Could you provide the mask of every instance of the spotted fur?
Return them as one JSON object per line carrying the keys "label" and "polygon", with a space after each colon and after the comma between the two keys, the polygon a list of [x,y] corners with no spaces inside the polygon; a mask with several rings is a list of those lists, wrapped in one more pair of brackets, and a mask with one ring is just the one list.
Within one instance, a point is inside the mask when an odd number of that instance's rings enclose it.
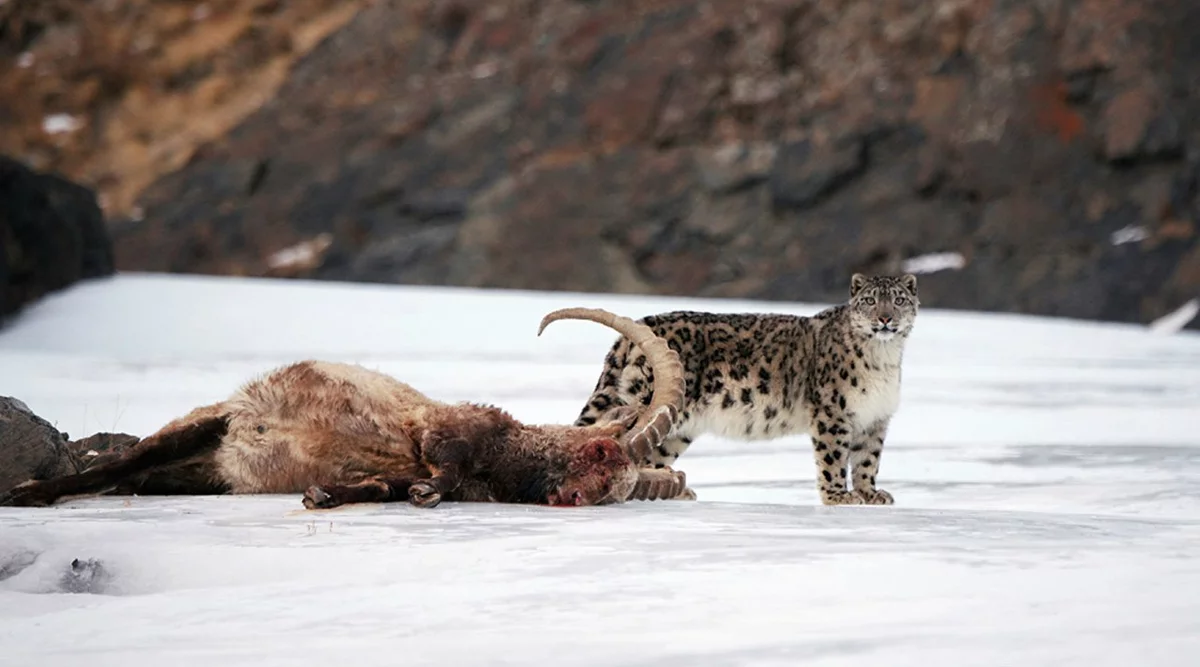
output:
{"label": "spotted fur", "polygon": [[[685,400],[669,434],[642,462],[643,466],[668,467],[682,455],[696,437],[708,433],[740,440],[759,440],[804,433],[812,437],[819,495],[824,504],[893,504],[892,495],[875,486],[888,427],[899,405],[902,355],[919,309],[916,276],[851,276],[848,301],[808,317],[777,314],[744,314],[676,311],[639,319],[678,352],[685,368]],[[595,388],[574,424],[583,426],[604,422],[614,409],[651,402],[653,374],[641,349],[623,339],[612,345]]]}

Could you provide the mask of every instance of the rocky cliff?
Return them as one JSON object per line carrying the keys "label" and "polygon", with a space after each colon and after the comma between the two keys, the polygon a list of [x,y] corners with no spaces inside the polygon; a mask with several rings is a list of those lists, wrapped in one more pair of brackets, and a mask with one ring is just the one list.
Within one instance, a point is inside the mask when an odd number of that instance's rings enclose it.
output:
{"label": "rocky cliff", "polygon": [[16,161],[0,154],[0,326],[27,304],[82,280],[101,278],[112,274],[114,270],[113,248],[94,192],[54,174],[39,173]]}
{"label": "rocky cliff", "polygon": [[[816,300],[842,299],[850,272],[920,270],[925,305],[1147,322],[1200,295],[1200,39],[1200,4],[1186,0],[648,0],[617,2],[558,0],[201,3],[177,0],[175,33],[149,25],[110,48],[146,43],[147,63],[111,86],[104,77],[127,61],[110,56],[77,73],[78,86],[94,87],[72,150],[30,131],[0,146],[68,165],[107,194],[119,268],[412,283]],[[97,15],[48,18],[47,24],[106,35],[132,20]],[[54,69],[45,30],[0,56]],[[139,101],[187,100],[160,120],[177,140],[136,119]],[[23,123],[41,122],[50,110],[45,95],[31,95]],[[95,4],[138,8],[152,3],[126,0]],[[89,52],[105,54],[104,40],[92,39]]]}

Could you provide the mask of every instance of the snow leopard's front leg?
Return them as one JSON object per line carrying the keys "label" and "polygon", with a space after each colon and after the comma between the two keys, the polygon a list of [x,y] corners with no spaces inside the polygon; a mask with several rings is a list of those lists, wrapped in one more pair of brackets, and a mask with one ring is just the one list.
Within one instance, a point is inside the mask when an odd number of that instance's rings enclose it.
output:
{"label": "snow leopard's front leg", "polygon": [[854,492],[865,504],[878,505],[891,505],[895,501],[889,492],[876,488],[876,477],[879,471],[881,455],[889,423],[888,419],[880,419],[850,445],[850,466]]}
{"label": "snow leopard's front leg", "polygon": [[817,471],[817,486],[821,501],[826,505],[851,505],[864,504],[861,497],[849,491],[847,483],[847,465],[849,458],[849,422],[840,406],[839,397],[836,391],[823,397],[812,413],[812,429],[811,434]]}

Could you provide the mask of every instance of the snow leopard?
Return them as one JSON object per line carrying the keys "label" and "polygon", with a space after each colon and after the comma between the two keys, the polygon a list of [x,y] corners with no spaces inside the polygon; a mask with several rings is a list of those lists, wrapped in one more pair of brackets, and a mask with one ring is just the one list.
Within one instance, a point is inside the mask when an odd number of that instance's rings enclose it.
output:
{"label": "snow leopard", "polygon": [[[900,403],[902,357],[920,307],[916,278],[913,274],[868,276],[854,272],[849,282],[849,300],[808,316],[768,313],[723,313],[682,310],[646,316],[640,319],[681,356],[686,378],[686,402],[673,421],[670,433],[651,451],[642,453],[640,465],[671,468],[697,437],[707,433],[744,441],[771,439],[794,434],[809,434],[815,459],[817,491],[823,505],[893,505],[893,496],[876,485],[886,433]],[[624,406],[648,405],[652,399],[653,373],[643,352],[625,338],[611,345],[596,384],[574,424],[583,426],[605,421]],[[689,487],[679,497],[694,499],[696,494]]]}

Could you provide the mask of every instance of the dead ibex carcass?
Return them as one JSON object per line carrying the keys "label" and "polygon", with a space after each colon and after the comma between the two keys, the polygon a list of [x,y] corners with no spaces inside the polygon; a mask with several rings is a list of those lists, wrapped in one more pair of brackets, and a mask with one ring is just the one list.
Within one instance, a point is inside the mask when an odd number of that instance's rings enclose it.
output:
{"label": "dead ibex carcass", "polygon": [[0,505],[48,505],[63,497],[101,493],[126,494],[304,493],[304,505],[312,510],[359,502],[409,501],[416,506],[433,507],[443,500],[570,505],[591,505],[678,497],[687,487],[681,472],[637,468],[626,449],[652,446],[665,435],[684,396],[683,371],[678,355],[644,325],[599,309],[564,309],[545,316],[538,333],[551,321],[562,319],[592,320],[608,326],[641,345],[655,374],[655,395],[651,405],[618,413],[612,421],[589,426],[525,425],[495,406],[466,403],[450,405],[430,399],[412,387],[384,374],[351,364],[305,361],[282,367],[243,386],[229,400],[195,409],[136,444],[119,459],[70,476],[24,483],[0,498]]}

